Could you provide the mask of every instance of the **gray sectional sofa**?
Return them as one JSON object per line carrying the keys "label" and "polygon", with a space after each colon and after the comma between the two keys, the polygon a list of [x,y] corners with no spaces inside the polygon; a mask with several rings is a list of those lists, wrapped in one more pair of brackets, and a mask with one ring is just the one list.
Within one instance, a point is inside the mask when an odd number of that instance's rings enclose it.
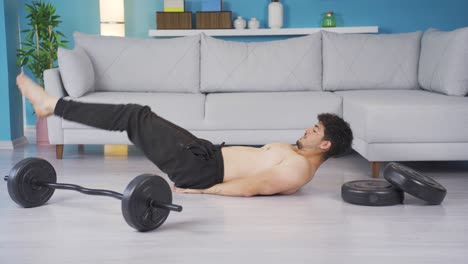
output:
{"label": "gray sectional sofa", "polygon": [[[350,123],[355,137],[353,148],[372,163],[372,175],[378,176],[380,161],[468,160],[468,48],[468,28],[448,32],[433,30],[401,34],[340,34],[323,31],[311,35],[270,42],[230,42],[202,35],[170,39],[139,39],[98,36],[74,33],[75,50],[59,50],[59,68],[45,71],[45,88],[50,94],[85,102],[118,103],[136,103],[150,106],[154,112],[191,132],[216,144],[224,142],[229,145],[260,145],[276,141],[294,143],[303,133],[304,129],[315,123],[317,114],[327,112],[338,114]],[[48,118],[49,143],[56,145],[58,158],[62,158],[63,146],[67,144],[131,144],[125,133],[99,130],[52,116]]]}

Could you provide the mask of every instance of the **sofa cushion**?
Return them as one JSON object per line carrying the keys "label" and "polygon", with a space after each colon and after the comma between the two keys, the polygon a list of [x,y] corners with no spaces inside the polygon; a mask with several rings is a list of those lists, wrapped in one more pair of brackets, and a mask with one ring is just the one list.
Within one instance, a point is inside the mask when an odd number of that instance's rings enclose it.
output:
{"label": "sofa cushion", "polygon": [[309,127],[317,122],[317,114],[325,112],[335,113],[341,116],[342,112],[341,98],[332,93],[324,92],[257,92],[253,93],[216,93],[207,95],[205,115],[206,129],[233,130],[279,130],[302,129]]}
{"label": "sofa cushion", "polygon": [[74,33],[75,44],[85,50],[93,63],[96,77],[96,91],[151,92],[158,92],[195,93],[199,92],[200,35],[170,39],[139,39],[91,35],[79,33]]}
{"label": "sofa cushion", "polygon": [[384,89],[419,89],[417,73],[419,59],[421,32],[398,34],[381,34],[377,35],[367,34],[341,34],[323,31],[323,88],[328,91],[345,90]]}
{"label": "sofa cushion", "polygon": [[60,72],[65,90],[66,90],[69,95],[74,98],[82,96],[87,93],[94,91],[95,76],[93,66],[90,59],[86,53],[82,48],[76,46],[74,50],[69,50],[58,47],[58,61]]}
{"label": "sofa cushion", "polygon": [[322,82],[321,32],[306,36],[277,41],[261,42],[241,42],[225,41],[202,35],[201,54],[201,92],[248,92],[256,91],[260,92],[279,91],[306,91],[313,90],[320,91]]}
{"label": "sofa cushion", "polygon": [[[93,103],[122,104],[133,103],[149,106],[153,112],[175,124],[183,127],[187,129],[200,129],[203,123],[205,99],[205,95],[201,94],[179,93],[142,93],[108,92],[95,92],[76,99],[65,97],[67,99],[72,99],[75,101]],[[81,124],[65,120],[63,120],[62,127],[66,129],[73,128],[89,128],[89,127]]]}
{"label": "sofa cushion", "polygon": [[355,136],[369,143],[423,143],[427,142],[436,143],[459,142],[468,142],[468,97],[452,97],[420,90],[405,90],[383,91],[376,90],[372,91],[351,91],[335,92],[343,98],[343,111],[344,119],[349,122]]}
{"label": "sofa cushion", "polygon": [[419,68],[419,82],[422,88],[427,90],[441,93],[449,95],[464,96],[468,93],[468,27],[463,28],[448,32],[443,32],[432,29],[425,32],[422,39],[421,48],[421,52]]}

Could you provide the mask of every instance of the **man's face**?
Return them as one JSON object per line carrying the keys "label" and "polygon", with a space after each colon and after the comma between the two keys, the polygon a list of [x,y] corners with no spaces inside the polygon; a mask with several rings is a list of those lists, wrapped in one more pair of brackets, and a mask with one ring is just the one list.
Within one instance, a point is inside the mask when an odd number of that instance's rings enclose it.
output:
{"label": "man's face", "polygon": [[329,149],[330,145],[330,141],[323,141],[324,133],[324,129],[323,125],[319,122],[312,127],[307,128],[305,131],[304,136],[303,136],[295,142],[299,150],[312,150],[321,149],[325,151]]}

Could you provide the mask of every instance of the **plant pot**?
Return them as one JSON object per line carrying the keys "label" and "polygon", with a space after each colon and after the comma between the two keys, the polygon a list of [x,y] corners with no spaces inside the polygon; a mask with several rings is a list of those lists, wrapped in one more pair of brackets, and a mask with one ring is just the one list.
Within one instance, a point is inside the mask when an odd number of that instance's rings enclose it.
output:
{"label": "plant pot", "polygon": [[49,143],[48,135],[47,120],[46,118],[38,117],[36,117],[36,144],[39,145],[48,145]]}

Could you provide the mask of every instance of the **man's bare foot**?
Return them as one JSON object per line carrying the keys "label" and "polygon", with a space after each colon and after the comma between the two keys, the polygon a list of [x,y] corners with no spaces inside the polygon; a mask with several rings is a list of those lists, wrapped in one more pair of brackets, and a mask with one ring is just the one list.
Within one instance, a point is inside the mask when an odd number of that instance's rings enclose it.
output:
{"label": "man's bare foot", "polygon": [[46,117],[52,115],[58,100],[56,97],[48,95],[42,87],[37,84],[22,72],[17,77],[16,81],[20,91],[31,103],[37,116],[42,117]]}

